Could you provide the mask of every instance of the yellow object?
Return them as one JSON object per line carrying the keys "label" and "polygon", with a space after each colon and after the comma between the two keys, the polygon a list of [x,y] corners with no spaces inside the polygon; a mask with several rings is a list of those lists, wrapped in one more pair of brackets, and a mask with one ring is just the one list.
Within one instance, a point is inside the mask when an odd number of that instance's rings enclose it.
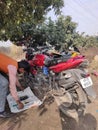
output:
{"label": "yellow object", "polygon": [[73,53],[72,51],[72,57],[78,56],[80,53],[74,51]]}

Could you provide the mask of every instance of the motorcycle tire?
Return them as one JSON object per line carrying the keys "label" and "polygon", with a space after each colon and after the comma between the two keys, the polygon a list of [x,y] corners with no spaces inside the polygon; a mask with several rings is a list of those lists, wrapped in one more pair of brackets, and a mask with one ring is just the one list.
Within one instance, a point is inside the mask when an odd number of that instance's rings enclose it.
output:
{"label": "motorcycle tire", "polygon": [[[69,117],[76,118],[85,114],[85,111],[87,103],[87,98],[85,93],[79,84],[75,84],[77,85],[76,87],[77,89],[67,92],[62,96],[55,97],[57,104],[59,107],[60,111],[61,111],[66,115]],[[66,98],[68,101],[69,102],[66,102]]]}
{"label": "motorcycle tire", "polygon": [[79,105],[78,106],[77,113],[78,111],[78,116],[81,116],[85,114],[86,108],[88,102],[86,93],[85,92],[82,88],[81,85],[78,84],[78,88],[76,90],[78,97]]}
{"label": "motorcycle tire", "polygon": [[55,98],[55,100],[60,111],[64,114],[69,117],[77,119],[75,118],[77,118],[77,114],[75,110],[76,109],[70,109],[71,105],[72,107],[73,100],[71,94],[68,92],[67,91],[64,95],[60,96],[54,96]]}

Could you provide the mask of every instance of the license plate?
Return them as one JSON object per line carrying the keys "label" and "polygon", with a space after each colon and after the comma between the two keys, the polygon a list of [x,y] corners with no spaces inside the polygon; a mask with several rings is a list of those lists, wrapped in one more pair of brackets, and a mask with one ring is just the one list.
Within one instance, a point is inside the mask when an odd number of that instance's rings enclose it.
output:
{"label": "license plate", "polygon": [[86,77],[88,78],[84,78],[80,80],[81,83],[83,88],[86,88],[92,86],[93,84],[91,77]]}

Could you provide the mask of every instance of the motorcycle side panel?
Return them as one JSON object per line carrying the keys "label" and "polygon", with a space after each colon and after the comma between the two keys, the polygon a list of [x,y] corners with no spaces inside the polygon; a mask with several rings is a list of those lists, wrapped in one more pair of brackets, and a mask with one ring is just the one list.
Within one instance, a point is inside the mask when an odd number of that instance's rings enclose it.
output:
{"label": "motorcycle side panel", "polygon": [[56,73],[61,72],[61,71],[69,69],[74,68],[84,61],[83,57],[82,59],[76,59],[72,58],[74,59],[69,59],[68,61],[61,63],[58,64],[54,66],[51,66],[49,69]]}

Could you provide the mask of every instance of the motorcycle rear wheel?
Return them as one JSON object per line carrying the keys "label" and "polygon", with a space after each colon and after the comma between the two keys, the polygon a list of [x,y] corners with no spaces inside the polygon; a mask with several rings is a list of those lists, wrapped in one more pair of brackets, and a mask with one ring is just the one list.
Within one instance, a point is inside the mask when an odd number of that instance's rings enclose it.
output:
{"label": "motorcycle rear wheel", "polygon": [[85,92],[79,84],[77,85],[79,86],[76,90],[78,97],[79,104],[78,106],[77,113],[78,111],[78,116],[81,116],[85,114],[87,103],[88,102],[86,93]]}
{"label": "motorcycle rear wheel", "polygon": [[75,84],[77,85],[76,87],[77,89],[67,92],[64,92],[66,93],[62,96],[60,96],[56,97],[55,95],[55,98],[60,110],[66,115],[70,117],[78,118],[76,117],[81,116],[85,114],[85,111],[87,103],[87,98],[85,93],[79,84]]}

